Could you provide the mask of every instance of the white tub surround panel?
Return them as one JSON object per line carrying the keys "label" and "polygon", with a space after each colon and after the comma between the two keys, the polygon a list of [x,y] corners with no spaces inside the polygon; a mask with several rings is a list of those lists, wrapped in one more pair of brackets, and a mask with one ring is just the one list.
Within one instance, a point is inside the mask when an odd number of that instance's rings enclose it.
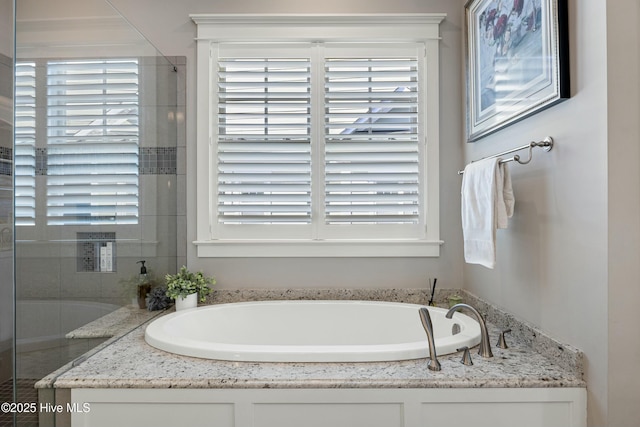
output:
{"label": "white tub surround panel", "polygon": [[431,426],[466,427],[471,425],[479,427],[536,427],[549,426],[586,427],[584,389],[451,389],[447,390],[427,389],[350,389],[332,390],[328,389],[248,390],[195,390],[191,389],[169,390],[142,390],[88,389],[72,390],[71,397],[73,406],[81,409],[84,405],[91,410],[72,413],[72,426],[111,427],[115,425],[123,427],[152,427],[182,425],[214,425],[218,427],[350,427],[357,426],[380,427],[408,427]]}

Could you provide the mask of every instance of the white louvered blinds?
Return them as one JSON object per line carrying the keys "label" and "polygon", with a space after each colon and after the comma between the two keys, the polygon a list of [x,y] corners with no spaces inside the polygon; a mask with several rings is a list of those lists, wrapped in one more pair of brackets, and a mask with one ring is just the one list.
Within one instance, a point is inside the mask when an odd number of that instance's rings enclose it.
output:
{"label": "white louvered blinds", "polygon": [[218,60],[218,206],[219,222],[227,224],[308,224],[311,220],[311,121],[310,60],[303,58],[241,58],[225,57]]}
{"label": "white louvered blinds", "polygon": [[325,64],[325,219],[327,224],[415,224],[419,222],[420,183],[418,116],[418,64],[416,58],[397,58],[347,58],[326,59]]}
{"label": "white louvered blinds", "polygon": [[[217,64],[214,88],[214,101],[216,154],[214,212],[216,233],[225,238],[249,238],[258,236],[276,238],[416,238],[424,228],[424,176],[420,141],[425,141],[420,118],[421,96],[420,44],[303,44],[287,48],[294,53],[287,55],[278,47],[245,48],[237,45],[216,46]],[[294,227],[297,233],[288,233],[283,226]]]}
{"label": "white louvered blinds", "polygon": [[94,224],[136,224],[138,220],[138,199],[139,87],[137,59],[112,59],[108,60],[80,60],[48,61],[47,66],[47,216],[49,225]]}
{"label": "white louvered blinds", "polygon": [[35,225],[35,192],[36,158],[35,154],[36,138],[36,62],[17,62],[15,74],[15,204],[15,219],[16,225]]}

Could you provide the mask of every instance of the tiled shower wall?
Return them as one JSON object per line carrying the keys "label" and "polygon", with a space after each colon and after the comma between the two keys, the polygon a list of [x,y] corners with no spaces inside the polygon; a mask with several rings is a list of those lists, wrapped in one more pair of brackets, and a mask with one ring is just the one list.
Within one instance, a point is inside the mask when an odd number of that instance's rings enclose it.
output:
{"label": "tiled shower wall", "polygon": [[[165,274],[173,272],[186,258],[185,231],[179,231],[179,224],[186,228],[184,200],[177,188],[185,185],[184,167],[185,137],[184,114],[185,109],[184,88],[185,58],[141,57],[140,86],[139,219],[138,225],[90,226],[46,226],[46,174],[47,154],[46,143],[38,139],[36,150],[36,217],[42,219],[36,221],[36,226],[20,226],[16,232],[17,299],[57,299],[86,300],[123,305],[131,303],[140,266],[136,261],[145,260],[150,273],[161,281]],[[86,259],[93,248],[92,239],[98,242],[113,241],[116,257],[112,271],[100,271]],[[41,121],[37,121],[37,128],[47,125]]]}

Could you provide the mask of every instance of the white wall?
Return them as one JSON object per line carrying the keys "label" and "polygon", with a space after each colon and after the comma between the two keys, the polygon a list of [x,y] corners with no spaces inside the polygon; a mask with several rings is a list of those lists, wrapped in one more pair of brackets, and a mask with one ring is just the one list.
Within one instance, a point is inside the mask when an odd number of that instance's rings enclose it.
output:
{"label": "white wall", "polygon": [[[314,287],[358,288],[421,287],[426,285],[428,277],[437,277],[441,287],[460,287],[462,283],[461,246],[461,230],[455,218],[459,208],[459,178],[456,173],[461,164],[461,128],[459,119],[461,112],[462,89],[460,85],[461,58],[460,54],[462,9],[458,3],[447,0],[428,1],[402,0],[391,2],[383,0],[354,0],[350,1],[332,0],[321,2],[282,0],[266,2],[259,0],[241,0],[212,2],[208,0],[186,0],[178,2],[163,2],[162,7],[157,7],[157,0],[111,0],[112,4],[153,43],[166,55],[183,55],[187,57],[187,165],[195,165],[195,42],[195,26],[188,17],[191,13],[361,13],[446,12],[448,17],[441,27],[442,40],[441,49],[441,97],[442,101],[441,136],[441,237],[445,242],[438,259],[383,258],[369,259],[197,259],[193,242],[195,238],[195,170],[187,168],[187,251],[185,260],[191,268],[201,269],[216,276],[219,286],[228,288],[251,287],[285,288]],[[154,19],[148,19],[152,9]]]}
{"label": "white wall", "polygon": [[[588,421],[591,426],[635,425],[640,416],[638,412],[640,344],[635,329],[640,322],[637,305],[640,289],[637,283],[640,247],[640,155],[639,148],[640,96],[637,82],[640,65],[637,26],[640,21],[637,0],[583,1],[569,0],[572,99],[473,144],[462,144],[463,113],[462,47],[464,0],[395,0],[327,0],[323,2],[292,0],[231,0],[212,2],[208,0],[159,1],[149,0],[109,0],[113,5],[166,55],[187,56],[187,146],[183,153],[186,157],[187,250],[179,255],[181,261],[217,276],[220,287],[423,287],[427,277],[438,277],[445,287],[463,286],[585,352],[588,387]],[[252,260],[248,259],[198,260],[191,242],[195,237],[195,174],[189,167],[195,163],[195,42],[195,26],[188,17],[189,13],[234,13],[446,12],[447,20],[442,24],[441,71],[442,122],[441,127],[441,237],[446,241],[439,259],[340,259]],[[455,173],[465,162],[548,136],[553,136],[557,144],[551,153],[536,152],[531,165],[511,167],[516,197],[516,211],[509,228],[499,232],[497,269],[491,271],[477,266],[463,266],[459,212],[460,177]],[[69,13],[83,8],[83,0],[52,1],[51,14]]]}
{"label": "white wall", "polygon": [[466,147],[465,154],[467,161],[549,135],[558,143],[551,153],[536,152],[530,166],[511,166],[517,208],[510,229],[498,232],[498,266],[492,271],[474,266],[465,266],[465,287],[544,329],[552,335],[583,350],[586,357],[586,377],[588,384],[588,421],[591,426],[635,426],[640,416],[637,400],[640,391],[640,378],[634,366],[640,359],[640,341],[635,330],[640,321],[636,305],[640,295],[638,285],[640,228],[639,117],[638,3],[634,0],[600,2],[569,0],[572,99]]}
{"label": "white wall", "polygon": [[637,305],[640,300],[640,287],[637,282],[640,275],[640,84],[640,34],[638,27],[640,20],[640,5],[637,0],[611,0],[607,2],[608,122],[608,224],[609,228],[608,279],[608,425],[613,426],[637,425],[640,415],[638,400],[640,393],[640,370],[636,367],[640,359],[640,336],[636,329],[640,322],[640,312]]}
{"label": "white wall", "polygon": [[[465,2],[375,1],[357,0],[316,3],[280,0],[271,2],[241,0],[211,4],[204,0],[191,0],[169,5],[155,13],[152,21],[145,16],[152,0],[110,0],[114,5],[166,54],[188,56],[187,114],[187,140],[194,141],[193,110],[194,106],[193,71],[194,56],[193,25],[186,16],[190,13],[221,12],[332,12],[445,12],[449,15],[442,28],[442,64],[441,235],[446,242],[440,259],[310,260],[196,260],[194,247],[188,244],[187,262],[217,275],[222,287],[262,286],[267,287],[358,287],[423,286],[425,277],[439,276],[446,287],[458,287],[464,270],[464,287],[585,351],[589,399],[589,425],[607,425],[617,417],[620,426],[635,418],[635,405],[627,400],[637,395],[638,379],[613,363],[639,359],[637,344],[625,353],[622,337],[632,332],[624,325],[635,310],[608,310],[609,305],[632,301],[626,283],[636,279],[627,271],[628,263],[637,262],[638,256],[618,258],[623,252],[623,244],[611,245],[626,230],[624,208],[637,208],[636,200],[623,198],[630,185],[638,183],[627,180],[624,172],[619,176],[608,176],[617,167],[611,157],[611,138],[622,138],[618,148],[638,141],[624,130],[616,130],[606,119],[619,114],[619,121],[638,116],[636,109],[624,114],[627,103],[617,95],[638,93],[623,83],[638,77],[633,67],[610,79],[619,83],[618,93],[607,93],[607,72],[617,68],[608,58],[607,31],[612,40],[627,37],[632,44],[635,40],[627,31],[635,25],[607,25],[607,6],[606,2],[569,0],[572,98],[567,101],[474,144],[462,144],[463,90],[462,80],[463,8]],[[541,138],[551,134],[558,144],[551,153],[537,152],[531,165],[512,167],[517,209],[509,230],[500,232],[498,243],[498,267],[492,271],[462,264],[459,200],[460,179],[454,172],[466,162]],[[632,0],[623,0],[618,12],[637,25],[637,7]],[[187,206],[193,205],[194,174],[187,173]],[[194,164],[194,149],[187,147],[187,164]],[[187,207],[188,222],[193,224],[194,212]],[[189,226],[187,240],[192,241],[196,232]],[[621,155],[630,163],[637,162],[637,157]],[[628,55],[629,49],[620,49],[618,57]],[[608,103],[616,102],[615,111],[607,110]],[[622,189],[612,197],[611,188]]]}

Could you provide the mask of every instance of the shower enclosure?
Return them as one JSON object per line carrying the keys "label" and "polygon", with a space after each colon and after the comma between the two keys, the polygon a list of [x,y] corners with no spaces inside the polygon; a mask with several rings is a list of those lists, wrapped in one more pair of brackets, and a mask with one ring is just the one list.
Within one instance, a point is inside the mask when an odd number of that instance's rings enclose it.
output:
{"label": "shower enclosure", "polygon": [[[67,339],[71,331],[135,301],[141,260],[145,260],[150,276],[161,286],[165,273],[174,273],[179,263],[183,263],[186,249],[179,246],[180,224],[184,224],[184,206],[179,206],[178,188],[185,185],[184,165],[179,165],[185,149],[183,92],[185,59],[165,57],[105,0],[21,0],[16,7],[16,27],[15,69],[11,54],[2,53],[0,59],[3,99],[15,92],[15,133],[2,117],[0,156],[9,160],[0,164],[0,207],[2,282],[0,303],[16,306],[9,317],[3,305],[0,343],[13,342],[8,354],[16,355],[13,363],[2,354],[2,380],[12,382],[15,402],[38,402],[34,383],[101,343],[105,338]],[[19,414],[15,421],[19,426],[38,425],[38,415]],[[5,73],[10,83],[15,75],[15,90],[5,90]],[[5,176],[4,165],[10,165]]]}
{"label": "shower enclosure", "polygon": [[[11,402],[14,398],[14,303],[14,273],[13,264],[14,260],[13,245],[13,175],[12,171],[13,147],[13,80],[14,58],[14,0],[0,0],[0,402]],[[5,414],[0,412],[0,425],[13,425],[13,414]]]}

